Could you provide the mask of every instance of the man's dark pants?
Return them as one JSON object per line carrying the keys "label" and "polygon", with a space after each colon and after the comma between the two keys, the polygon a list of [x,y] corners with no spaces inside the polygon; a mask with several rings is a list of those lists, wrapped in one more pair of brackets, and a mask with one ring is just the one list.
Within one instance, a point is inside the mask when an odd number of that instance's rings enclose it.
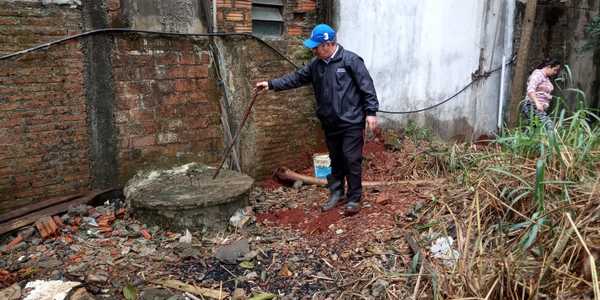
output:
{"label": "man's dark pants", "polygon": [[326,143],[328,148],[331,161],[332,175],[334,179],[343,182],[346,178],[348,183],[347,198],[348,202],[360,202],[362,194],[362,184],[361,180],[362,170],[362,155],[364,140],[364,126],[356,126],[350,128],[334,130],[325,130]]}

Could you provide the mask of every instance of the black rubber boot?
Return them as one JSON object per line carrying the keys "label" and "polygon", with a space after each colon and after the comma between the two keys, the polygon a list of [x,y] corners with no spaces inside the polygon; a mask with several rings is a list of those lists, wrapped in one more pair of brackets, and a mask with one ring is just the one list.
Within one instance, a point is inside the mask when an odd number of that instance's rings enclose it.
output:
{"label": "black rubber boot", "polygon": [[322,211],[326,211],[330,210],[335,207],[340,203],[342,203],[345,201],[344,184],[343,180],[336,179],[331,175],[327,177],[328,184],[327,186],[330,192],[328,199],[321,207]]}
{"label": "black rubber boot", "polygon": [[360,210],[360,203],[356,201],[349,201],[346,205],[344,212],[345,215],[348,216],[354,215],[358,213]]}

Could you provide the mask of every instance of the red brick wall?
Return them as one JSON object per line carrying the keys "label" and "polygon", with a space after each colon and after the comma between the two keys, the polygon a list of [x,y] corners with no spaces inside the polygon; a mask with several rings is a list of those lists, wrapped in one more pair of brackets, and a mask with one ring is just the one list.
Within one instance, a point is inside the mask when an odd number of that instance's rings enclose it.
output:
{"label": "red brick wall", "polygon": [[113,73],[115,81],[116,99],[116,121],[118,130],[119,148],[118,160],[122,179],[126,179],[148,162],[155,164],[163,160],[167,162],[177,157],[209,163],[215,163],[223,150],[223,140],[219,116],[218,97],[214,79],[209,74],[211,70],[207,40],[194,42],[189,39],[149,38],[117,39],[116,48],[113,55]]}
{"label": "red brick wall", "polygon": [[[223,136],[219,118],[218,100],[222,93],[215,80],[209,54],[208,40],[134,35],[116,35],[112,57],[115,98],[115,124],[118,142],[118,167],[122,182],[139,169],[151,164],[171,163],[175,160],[192,160],[215,163],[219,160],[223,146]],[[14,59],[0,61],[0,213],[45,198],[80,192],[90,188],[90,142],[85,93],[84,58],[80,41],[72,41]],[[258,103],[253,115],[254,139],[246,141],[254,144],[253,167],[248,172],[262,179],[277,166],[310,163],[306,156],[319,146],[317,123],[312,119],[314,111],[310,87],[298,90],[267,95]],[[16,3],[0,2],[0,54],[10,53],[81,32],[82,8],[65,5],[43,5],[34,2]],[[294,69],[266,47],[248,39],[238,46],[244,54],[239,66],[244,84],[235,83],[247,90],[259,79],[272,78]],[[305,37],[314,24],[313,1],[287,1],[285,10],[286,32],[281,39],[269,42],[300,62],[305,58],[298,35]],[[251,32],[251,1],[219,1],[222,31]],[[120,22],[120,0],[108,0],[107,8],[112,24]],[[243,102],[235,111],[244,110]]]}
{"label": "red brick wall", "polygon": [[110,26],[116,28],[123,27],[122,24],[122,20],[120,19],[121,15],[121,0],[106,0],[106,7]]}
{"label": "red brick wall", "polygon": [[[259,179],[268,178],[277,167],[285,166],[300,169],[311,165],[311,154],[325,150],[322,134],[314,110],[314,97],[310,86],[286,92],[271,92],[264,95],[257,102],[251,117],[251,122],[242,137],[242,165],[246,172]],[[258,81],[270,79],[294,71],[294,67],[272,50],[253,40],[240,39],[232,42],[228,55],[232,56],[232,62],[228,68],[238,76],[230,79],[235,85],[232,95],[238,94],[238,99],[233,99],[233,112],[239,119],[249,100],[249,88]],[[309,35],[316,22],[316,0],[286,0],[284,4],[283,12],[284,22],[284,32],[280,38],[268,38],[266,41],[300,65],[313,55],[302,46],[302,40]],[[219,30],[229,32],[252,32],[251,1],[227,0],[217,0]],[[244,71],[236,68],[251,70],[244,75]],[[243,89],[248,91],[238,92]]]}
{"label": "red brick wall", "polygon": [[[0,61],[0,212],[44,198],[74,193],[86,189],[89,183],[88,145],[88,132],[83,82],[83,56],[79,42],[75,41],[13,59]],[[0,53],[7,54],[80,31],[81,13],[79,9],[52,5],[44,6],[35,3],[19,4],[1,2],[0,7]]]}
{"label": "red brick wall", "polygon": [[213,1],[217,1],[217,18],[218,30],[224,32],[252,32],[252,18],[251,14],[252,0],[211,0]]}
{"label": "red brick wall", "polygon": [[309,36],[311,31],[315,24],[316,20],[316,11],[317,9],[316,0],[297,0],[287,2],[285,17],[284,15],[287,31],[287,35],[290,37],[298,37],[305,38]]}
{"label": "red brick wall", "polygon": [[[45,198],[80,192],[90,188],[90,159],[84,76],[84,56],[79,40],[45,49],[15,59],[0,61],[0,213]],[[112,60],[115,95],[115,115],[118,144],[118,167],[122,182],[139,169],[151,164],[172,163],[176,160],[193,160],[216,164],[223,147],[217,102],[219,95],[210,65],[207,40],[157,38],[132,35],[116,35]],[[0,11],[0,53],[6,54],[79,32],[81,24],[81,9],[67,6],[1,3]],[[113,1],[108,11],[118,15],[117,2]]]}
{"label": "red brick wall", "polygon": [[[285,31],[282,38],[302,36],[307,36],[312,28],[315,24],[315,16],[317,8],[317,0],[284,0],[284,9],[283,11]],[[218,30],[224,32],[252,32],[252,0],[213,0],[217,2],[217,16]]]}
{"label": "red brick wall", "polygon": [[[270,92],[262,96],[256,105],[254,118],[256,131],[256,167],[254,171],[255,177],[262,178],[270,176],[275,168],[285,166],[297,170],[301,170],[312,164],[311,154],[324,151],[322,132],[315,115],[313,91],[311,85],[297,89],[280,92]],[[278,77],[294,70],[293,66],[259,44],[255,42],[248,45],[251,56],[248,63],[250,67],[261,71],[251,74],[251,81],[256,82]]]}

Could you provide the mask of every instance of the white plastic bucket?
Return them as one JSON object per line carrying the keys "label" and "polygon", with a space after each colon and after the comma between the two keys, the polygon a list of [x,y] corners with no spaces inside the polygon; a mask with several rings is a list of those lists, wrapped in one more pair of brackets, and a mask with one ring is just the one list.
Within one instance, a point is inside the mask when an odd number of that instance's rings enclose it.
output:
{"label": "white plastic bucket", "polygon": [[331,174],[331,164],[330,159],[328,154],[314,154],[313,157],[313,161],[315,177],[320,178],[325,178],[329,175]]}

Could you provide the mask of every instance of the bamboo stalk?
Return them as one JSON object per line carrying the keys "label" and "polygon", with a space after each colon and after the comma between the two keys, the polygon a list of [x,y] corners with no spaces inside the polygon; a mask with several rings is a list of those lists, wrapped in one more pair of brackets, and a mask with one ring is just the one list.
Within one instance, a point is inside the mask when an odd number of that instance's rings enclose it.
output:
{"label": "bamboo stalk", "polygon": [[596,269],[595,259],[584,240],[572,219],[569,213],[565,213],[567,218],[574,230],[582,245],[589,257],[590,261],[590,266],[591,270],[593,287],[594,295],[594,300],[600,300],[600,287],[598,281],[598,277]]}
{"label": "bamboo stalk", "polygon": [[[318,178],[297,173],[285,167],[280,167],[274,172],[274,176],[282,180],[287,181],[295,182],[296,181],[301,181],[306,184],[321,186],[327,186],[327,179]],[[398,181],[365,181],[361,184],[366,187],[373,186],[405,185],[418,185],[429,184],[434,185],[439,184],[445,181],[445,179],[433,179],[429,180],[420,180]]]}

